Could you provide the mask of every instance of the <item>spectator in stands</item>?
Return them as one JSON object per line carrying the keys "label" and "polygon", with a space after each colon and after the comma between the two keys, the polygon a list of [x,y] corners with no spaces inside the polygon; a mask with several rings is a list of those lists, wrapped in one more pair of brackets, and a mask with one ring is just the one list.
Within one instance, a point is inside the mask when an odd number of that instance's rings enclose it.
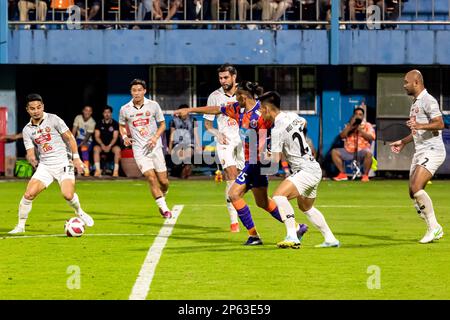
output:
{"label": "spectator in stands", "polygon": [[96,144],[93,149],[94,151],[95,176],[101,176],[102,172],[101,167],[101,156],[104,155],[107,159],[109,155],[114,155],[114,162],[113,177],[119,177],[119,165],[121,150],[119,143],[119,123],[112,118],[113,109],[110,105],[103,108],[103,119],[95,125],[95,140]]}
{"label": "spectator in stands", "polygon": [[[384,16],[383,20],[397,20],[400,14],[401,8],[405,1],[401,1],[397,0],[378,0],[376,4],[381,7],[381,12],[384,12]],[[387,29],[393,29],[397,28],[397,25],[383,25],[382,28]]]}
{"label": "spectator in stands", "polygon": [[[106,15],[108,20],[112,20],[127,21],[135,20],[135,10],[138,10],[134,6],[135,0],[106,0],[105,3],[106,3],[107,11]],[[130,27],[127,25],[119,25],[119,29],[127,29]],[[104,29],[113,29],[113,26],[107,25]]]}
{"label": "spectator in stands", "polygon": [[[195,20],[197,21],[206,20],[206,16],[208,15],[209,7],[209,0],[187,0],[186,3],[186,7],[187,12],[186,14],[187,20]],[[202,28],[204,26],[199,25],[198,28]]]}
{"label": "spectator in stands", "polygon": [[[40,22],[45,22],[47,13],[47,2],[42,0],[20,0],[18,3],[19,13],[20,17],[20,21],[29,21],[29,10],[31,9],[36,10],[36,20]],[[31,29],[31,25],[25,25],[24,28],[25,30]],[[46,29],[46,26],[43,24],[38,27],[41,29]]]}
{"label": "spectator in stands", "polygon": [[[373,0],[350,0],[348,1],[349,11],[349,20],[351,21],[355,21],[356,19],[356,11],[366,12],[366,8],[374,4]],[[352,27],[356,27],[356,25],[352,25]]]}
{"label": "spectator in stands", "polygon": [[334,148],[331,153],[332,159],[339,171],[339,174],[332,179],[339,181],[348,180],[347,176],[345,173],[344,165],[343,161],[357,160],[359,166],[361,161],[365,167],[361,181],[365,182],[369,181],[368,173],[372,165],[372,159],[371,144],[375,137],[375,133],[374,129],[370,123],[365,121],[364,116],[364,109],[360,106],[355,109],[353,115],[349,122],[341,132],[340,136],[344,141],[344,148]]}
{"label": "spectator in stands", "polygon": [[[220,19],[219,14],[220,11],[223,11],[228,12],[227,17],[231,20],[236,20],[236,14],[237,10],[236,6],[237,0],[211,0],[210,7],[211,5],[211,20],[215,21]],[[217,29],[217,26],[213,27]]]}
{"label": "spectator in stands", "polygon": [[84,175],[89,177],[90,173],[90,162],[89,164],[90,157],[90,153],[92,150],[93,135],[95,130],[96,123],[92,116],[93,111],[91,106],[87,105],[83,109],[81,114],[76,116],[73,123],[72,133],[76,139],[79,149],[81,155],[81,159],[84,163],[85,169]]}
{"label": "spectator in stands", "polygon": [[[326,21],[330,22],[331,20],[331,0],[316,0],[319,1],[319,20],[322,21]],[[349,0],[341,0],[340,3],[340,15],[339,20],[344,20],[345,19],[346,7],[348,7],[348,4]],[[345,29],[345,25],[341,25],[339,29]],[[317,29],[321,29],[323,27],[318,25]],[[326,27],[329,28],[329,26]]]}
{"label": "spectator in stands", "polygon": [[[195,152],[201,152],[201,147],[197,130],[198,126],[195,118],[194,118],[189,115],[182,117],[174,116],[170,124],[169,154],[171,154],[171,158],[174,165],[172,171],[172,175],[177,176],[183,179],[187,179],[192,173],[192,158]],[[187,104],[183,104],[178,107],[178,109],[188,108]]]}
{"label": "spectator in stands", "polygon": [[[80,13],[81,15],[84,19],[84,21],[90,21],[95,19],[93,18],[98,18],[98,14],[101,8],[101,1],[99,0],[76,0],[76,5],[81,8],[80,9]],[[91,29],[94,27],[91,25],[85,25],[84,29]],[[86,5],[88,6],[86,9]]]}
{"label": "spectator in stands", "polygon": [[[278,21],[284,14],[287,9],[292,6],[292,0],[262,0],[257,3],[257,8],[262,10],[262,19],[263,21],[267,20]],[[282,29],[282,25],[271,25],[271,30],[278,30]]]}
{"label": "spectator in stands", "polygon": [[[154,12],[154,19],[157,20],[163,20],[163,19],[167,21],[172,20],[173,16],[177,13],[178,10],[182,8],[183,4],[183,0],[152,0],[155,1],[155,2],[153,7],[155,11]],[[167,9],[168,11],[167,15],[164,19],[162,9]],[[170,4],[170,9],[169,6],[169,2]]]}

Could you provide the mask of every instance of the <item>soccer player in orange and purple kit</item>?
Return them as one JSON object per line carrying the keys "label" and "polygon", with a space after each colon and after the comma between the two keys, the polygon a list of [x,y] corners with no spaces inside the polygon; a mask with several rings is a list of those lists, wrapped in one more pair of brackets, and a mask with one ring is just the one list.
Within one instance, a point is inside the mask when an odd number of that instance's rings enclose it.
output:
{"label": "soccer player in orange and purple kit", "polygon": [[[257,206],[267,211],[278,221],[283,222],[277,207],[274,201],[268,197],[267,191],[268,185],[268,177],[262,171],[263,167],[260,156],[270,136],[270,129],[272,123],[263,119],[261,115],[259,102],[256,97],[262,93],[262,88],[255,83],[248,81],[243,81],[239,83],[236,93],[237,102],[219,106],[210,106],[195,108],[182,109],[175,112],[175,114],[201,113],[206,114],[218,114],[222,113],[237,121],[244,144],[245,156],[245,166],[231,187],[228,194],[231,201],[236,210],[241,221],[248,231],[249,237],[245,245],[261,245],[262,241],[257,231],[251,215],[250,209],[243,198],[246,192],[252,190]],[[299,239],[307,230],[307,226],[302,224],[297,226]]]}

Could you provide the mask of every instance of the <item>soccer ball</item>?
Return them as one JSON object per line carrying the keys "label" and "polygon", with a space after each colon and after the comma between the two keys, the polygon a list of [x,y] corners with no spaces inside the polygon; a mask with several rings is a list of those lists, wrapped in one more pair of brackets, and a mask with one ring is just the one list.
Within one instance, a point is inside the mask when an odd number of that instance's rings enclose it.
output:
{"label": "soccer ball", "polygon": [[66,221],[65,226],[65,232],[68,237],[79,237],[83,235],[84,231],[84,225],[83,221],[79,218],[77,217],[73,217]]}

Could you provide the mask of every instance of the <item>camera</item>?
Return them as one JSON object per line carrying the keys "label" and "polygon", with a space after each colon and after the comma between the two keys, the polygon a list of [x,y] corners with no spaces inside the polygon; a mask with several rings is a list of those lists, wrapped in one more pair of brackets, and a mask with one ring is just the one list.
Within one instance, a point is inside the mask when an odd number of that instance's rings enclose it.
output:
{"label": "camera", "polygon": [[360,118],[355,118],[354,123],[354,125],[360,125],[362,123],[362,119]]}

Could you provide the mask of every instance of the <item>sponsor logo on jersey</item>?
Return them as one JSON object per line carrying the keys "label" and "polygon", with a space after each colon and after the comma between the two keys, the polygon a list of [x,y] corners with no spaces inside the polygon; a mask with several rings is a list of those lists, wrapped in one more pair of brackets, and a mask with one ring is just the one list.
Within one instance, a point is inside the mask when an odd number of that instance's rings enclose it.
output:
{"label": "sponsor logo on jersey", "polygon": [[47,143],[44,143],[42,147],[43,152],[47,152],[52,150],[53,149],[51,145]]}
{"label": "sponsor logo on jersey", "polygon": [[149,124],[149,119],[147,118],[143,118],[145,119],[138,119],[132,122],[133,126],[135,127],[144,126]]}
{"label": "sponsor logo on jersey", "polygon": [[138,113],[137,112],[136,117],[144,115],[144,113]]}
{"label": "sponsor logo on jersey", "polygon": [[44,144],[50,141],[51,141],[51,135],[49,134],[44,134],[40,135],[41,136],[35,138],[35,143],[39,145],[42,144]]}
{"label": "sponsor logo on jersey", "polygon": [[228,126],[236,126],[237,124],[237,122],[233,119],[232,118],[228,118],[227,123]]}

